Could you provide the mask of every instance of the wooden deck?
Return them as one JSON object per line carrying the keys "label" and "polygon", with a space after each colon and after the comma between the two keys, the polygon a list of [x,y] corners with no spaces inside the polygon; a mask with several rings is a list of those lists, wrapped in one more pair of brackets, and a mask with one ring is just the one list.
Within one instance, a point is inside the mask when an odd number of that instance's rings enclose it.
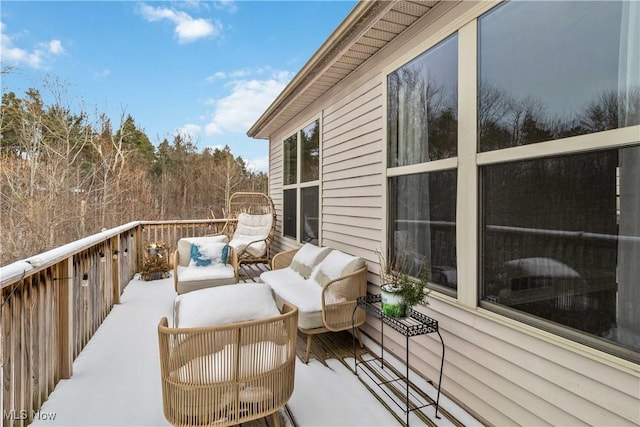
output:
{"label": "wooden deck", "polygon": [[[33,419],[33,427],[109,425],[119,426],[168,425],[163,415],[157,344],[157,325],[160,318],[171,315],[175,295],[172,278],[149,282],[136,279],[130,282],[122,296],[122,302],[115,306],[73,365],[74,373],[70,379],[61,381]],[[349,426],[372,425],[382,426],[405,425],[405,413],[364,374],[359,365],[360,376],[353,376],[353,339],[349,332],[323,334],[314,337],[309,365],[303,364],[300,357],[297,362],[295,390],[286,407],[279,412],[282,427],[316,425]],[[431,405],[411,412],[410,425],[445,426],[480,425],[477,421],[449,400],[445,403],[440,399],[439,419],[435,418],[431,397],[435,396],[434,387],[415,376],[416,383],[410,383],[410,407]],[[390,373],[396,373],[393,366],[385,364],[384,369],[378,369],[379,364],[373,364],[369,373],[380,382],[385,382]],[[358,360],[373,358],[378,348],[375,342],[365,335],[363,339],[369,348],[358,350]],[[259,275],[267,266],[244,267],[242,277],[244,281],[258,281]],[[383,387],[391,395],[399,399],[406,392],[405,387],[390,381]],[[247,427],[262,427],[273,425],[271,417],[244,424]],[[305,337],[297,342],[299,356],[305,353]]]}
{"label": "wooden deck", "polygon": [[[407,405],[405,397],[406,387],[394,381],[389,381],[389,377],[397,378],[403,375],[393,366],[385,361],[383,369],[375,364],[360,365],[358,369],[369,369],[369,375],[378,381],[387,383],[383,392],[375,385],[360,378],[363,384],[396,419],[400,425],[406,425],[404,412],[396,405],[384,398],[384,392],[390,394],[403,405]],[[328,367],[327,360],[334,359],[340,361],[348,370],[353,370],[354,344],[352,333],[346,331],[341,332],[321,334],[313,336],[310,359],[315,359]],[[410,380],[409,385],[409,408],[426,408],[435,406],[436,401]],[[242,265],[240,269],[240,279],[244,282],[259,282],[259,275],[270,268],[266,264]],[[441,405],[438,409],[438,414],[445,425],[452,425],[462,427],[466,425]],[[425,413],[424,409],[413,409],[412,411],[424,425],[436,427],[443,424],[440,420],[434,421]],[[358,361],[370,360],[378,356],[366,346],[362,349],[356,348]],[[297,355],[302,361],[306,352],[306,336],[299,332],[299,338],[297,342]],[[288,413],[289,417],[293,425],[296,425],[294,414]],[[429,381],[432,386],[437,387],[437,385]],[[262,423],[267,423],[266,419]]]}

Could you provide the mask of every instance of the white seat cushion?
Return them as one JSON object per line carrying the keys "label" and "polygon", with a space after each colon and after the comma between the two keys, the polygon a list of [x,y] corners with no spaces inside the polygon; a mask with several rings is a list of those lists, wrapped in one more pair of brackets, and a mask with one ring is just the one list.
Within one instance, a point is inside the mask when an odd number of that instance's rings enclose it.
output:
{"label": "white seat cushion", "polygon": [[235,278],[235,272],[233,268],[230,264],[225,265],[223,264],[213,264],[206,266],[192,266],[186,267],[178,266],[177,270],[178,274],[179,282],[186,282],[207,280],[228,279]]}
{"label": "white seat cushion", "polygon": [[288,283],[297,283],[303,281],[305,279],[292,269],[290,268],[281,269],[263,272],[260,276],[262,282],[270,285],[274,290],[279,284]]}
{"label": "white seat cushion", "polygon": [[280,312],[274,300],[271,287],[263,283],[241,283],[234,285],[220,286],[198,290],[177,296],[174,302],[174,327],[179,328],[186,328],[218,325],[241,322],[279,316]]}
{"label": "white seat cushion", "polygon": [[270,285],[273,290],[277,306],[281,309],[285,301],[291,304],[298,308],[298,326],[303,329],[313,329],[323,326],[322,315],[321,295],[322,289],[313,282],[306,280],[296,272],[290,268],[275,270],[262,273],[260,277],[263,282]]}
{"label": "white seat cushion", "polygon": [[298,307],[298,327],[304,329],[312,329],[324,326],[322,319],[322,288],[315,283],[308,280],[294,282],[279,282],[273,288],[277,305],[281,308],[285,301]]}

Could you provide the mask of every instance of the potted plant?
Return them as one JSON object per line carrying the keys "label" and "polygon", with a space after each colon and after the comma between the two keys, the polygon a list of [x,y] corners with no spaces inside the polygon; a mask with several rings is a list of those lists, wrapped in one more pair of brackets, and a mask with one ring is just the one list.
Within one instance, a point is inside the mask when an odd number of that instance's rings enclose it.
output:
{"label": "potted plant", "polygon": [[169,262],[169,244],[165,242],[153,242],[146,245],[146,249],[147,255],[141,269],[141,276],[143,280],[148,281],[170,277],[169,272],[172,268]]}
{"label": "potted plant", "polygon": [[404,317],[406,314],[406,307],[411,308],[419,304],[428,304],[427,298],[430,291],[427,287],[429,276],[429,271],[425,260],[420,271],[418,274],[419,278],[412,277],[409,273],[407,255],[406,251],[400,251],[391,259],[383,255],[381,250],[377,252],[380,260],[382,285],[381,287],[382,295],[382,310],[385,315],[393,317]]}

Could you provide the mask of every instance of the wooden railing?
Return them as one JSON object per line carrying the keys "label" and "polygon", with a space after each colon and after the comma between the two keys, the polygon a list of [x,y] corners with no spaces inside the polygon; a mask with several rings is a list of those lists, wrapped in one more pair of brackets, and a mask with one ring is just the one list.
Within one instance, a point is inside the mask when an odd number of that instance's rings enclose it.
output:
{"label": "wooden railing", "polygon": [[60,379],[71,378],[73,371],[73,362],[107,316],[114,304],[119,304],[121,293],[137,271],[143,260],[147,244],[156,241],[165,241],[174,249],[180,237],[218,234],[226,220],[152,221],[134,222],[96,234],[24,260],[0,268],[0,410],[4,426],[21,426],[29,424]]}

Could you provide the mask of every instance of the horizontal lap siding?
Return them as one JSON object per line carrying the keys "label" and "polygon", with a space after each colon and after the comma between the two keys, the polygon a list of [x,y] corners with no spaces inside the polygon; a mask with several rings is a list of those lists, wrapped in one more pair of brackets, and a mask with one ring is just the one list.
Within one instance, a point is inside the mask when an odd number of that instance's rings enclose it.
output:
{"label": "horizontal lap siding", "polygon": [[269,146],[270,153],[269,166],[269,194],[272,199],[276,213],[276,224],[275,237],[270,249],[271,256],[281,251],[289,249],[282,238],[283,232],[283,193],[282,189],[283,181],[283,169],[282,142],[285,137],[280,138],[271,138]]}
{"label": "horizontal lap siding", "polygon": [[[417,309],[438,320],[446,348],[442,388],[447,395],[480,418],[493,425],[640,425],[640,369],[634,365],[479,308],[466,307],[452,299],[433,292],[429,305]],[[381,247],[387,202],[384,198],[382,173],[386,163],[383,157],[383,93],[384,77],[380,71],[400,64],[399,59],[415,48],[417,44],[432,37],[436,30],[455,20],[455,13],[462,13],[474,5],[470,2],[462,2],[454,6],[450,3],[443,4],[450,12],[433,15],[435,21],[406,37],[401,36],[332,91],[330,95],[319,100],[306,111],[307,119],[313,113],[322,115],[322,244],[368,259],[372,292],[378,292],[378,261],[375,250]],[[441,348],[436,335],[411,338],[410,366],[421,375],[437,383]],[[270,184],[273,198],[282,196],[281,141],[289,135],[280,132],[272,149]],[[405,339],[386,327],[384,346],[397,355],[404,355]],[[370,316],[363,330],[376,340],[380,339],[380,322]],[[475,282],[458,284],[460,289],[479,286]],[[307,124],[300,120],[281,132]],[[282,207],[278,201],[279,215]]]}
{"label": "horizontal lap siding", "polygon": [[382,87],[379,77],[375,77],[344,96],[336,99],[334,104],[324,109],[322,133],[322,244],[362,257],[369,262],[376,262],[375,250],[380,247],[382,234],[382,105]]}
{"label": "horizontal lap siding", "polygon": [[[637,424],[640,388],[637,372],[631,372],[604,365],[597,358],[582,355],[567,348],[534,333],[527,333],[493,319],[493,315],[485,316],[460,309],[455,305],[431,298],[428,307],[417,307],[418,310],[438,320],[442,336],[446,347],[442,386],[448,396],[493,425],[599,425],[616,426]],[[412,369],[437,384],[441,347],[436,335],[411,338],[410,344]],[[385,327],[385,348],[397,355],[404,355],[405,338]],[[364,331],[376,340],[380,338],[380,322],[370,317]]]}

